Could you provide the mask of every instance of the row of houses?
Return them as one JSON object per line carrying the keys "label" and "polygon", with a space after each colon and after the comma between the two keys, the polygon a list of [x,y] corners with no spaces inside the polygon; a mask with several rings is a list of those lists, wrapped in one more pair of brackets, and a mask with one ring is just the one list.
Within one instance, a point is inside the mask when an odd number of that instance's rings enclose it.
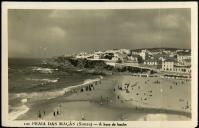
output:
{"label": "row of houses", "polygon": [[177,61],[173,60],[168,60],[170,59],[163,61],[162,64],[162,69],[160,70],[165,71],[173,72],[186,73],[191,73],[191,65],[179,65]]}
{"label": "row of houses", "polygon": [[[179,51],[179,54],[177,51],[171,52],[162,52],[160,51],[150,52],[146,49],[138,51],[133,51],[126,49],[116,49],[116,50],[98,51],[94,52],[93,54],[81,53],[76,56],[76,58],[84,58],[94,60],[101,60],[106,61],[111,64],[114,65],[114,63],[123,63],[129,65],[137,65],[144,66],[142,65],[148,66],[152,66],[162,71],[172,72],[187,73],[191,73],[191,55],[189,51],[187,52]],[[138,61],[141,59],[143,61]]]}

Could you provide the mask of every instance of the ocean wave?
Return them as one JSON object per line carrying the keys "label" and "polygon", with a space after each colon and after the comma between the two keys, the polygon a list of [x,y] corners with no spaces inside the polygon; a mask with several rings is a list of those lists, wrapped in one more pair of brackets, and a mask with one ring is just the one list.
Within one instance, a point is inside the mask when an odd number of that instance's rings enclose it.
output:
{"label": "ocean wave", "polygon": [[[10,94],[10,97],[15,98],[13,97],[17,98],[24,99],[26,98],[29,102],[29,100],[33,101],[37,100],[48,99],[54,98],[58,96],[64,95],[65,93],[70,91],[73,90],[81,88],[88,85],[89,84],[96,82],[101,80],[101,78],[96,78],[94,79],[87,79],[81,84],[70,86],[62,89],[50,91],[37,92],[27,93],[14,93]],[[55,82],[54,80],[53,82]]]}
{"label": "ocean wave", "polygon": [[52,91],[38,92],[26,93],[22,93],[12,94],[12,97],[20,98],[21,100],[21,102],[26,102],[27,99],[27,102],[30,101],[32,102],[35,101],[47,99],[50,99],[64,94],[64,92],[60,90],[55,90],[57,91]]}
{"label": "ocean wave", "polygon": [[64,89],[65,92],[68,92],[74,89],[78,89],[84,87],[84,86],[88,86],[88,84],[92,84],[93,83],[101,80],[101,76],[100,78],[90,79],[88,79],[84,80],[83,84],[75,85],[76,86],[71,86]]}
{"label": "ocean wave", "polygon": [[58,82],[59,78],[53,79],[49,79],[47,78],[43,79],[39,79],[27,78],[26,80],[38,81],[43,82],[54,83]]}
{"label": "ocean wave", "polygon": [[23,103],[27,103],[29,101],[27,100],[29,99],[25,98],[20,101]]}
{"label": "ocean wave", "polygon": [[37,71],[43,73],[53,73],[54,70],[59,70],[57,69],[53,69],[40,67],[32,67],[33,72],[34,71]]}
{"label": "ocean wave", "polygon": [[29,109],[26,105],[23,105],[19,107],[13,107],[11,112],[9,113],[8,120],[11,120],[12,121],[16,119],[21,115],[25,114]]}

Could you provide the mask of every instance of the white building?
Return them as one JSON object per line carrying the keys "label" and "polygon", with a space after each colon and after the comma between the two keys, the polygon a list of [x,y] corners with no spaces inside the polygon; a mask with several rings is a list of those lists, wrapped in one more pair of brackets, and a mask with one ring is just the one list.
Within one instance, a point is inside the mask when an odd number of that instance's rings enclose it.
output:
{"label": "white building", "polygon": [[80,52],[82,53],[77,54],[75,57],[79,59],[85,59],[90,58],[94,58],[94,54],[90,54],[85,52]]}
{"label": "white building", "polygon": [[178,54],[177,57],[177,61],[179,62],[183,62],[185,60],[191,60],[191,55],[187,54],[181,55],[183,54]]}
{"label": "white building", "polygon": [[171,60],[166,60],[162,62],[162,69],[163,71],[167,71],[179,73],[191,73],[191,66],[190,65],[188,66],[180,65],[177,63]]}
{"label": "white building", "polygon": [[100,59],[102,57],[100,55],[96,54],[95,53],[93,58],[96,59]]}
{"label": "white building", "polygon": [[189,66],[178,66],[174,65],[174,72],[187,73],[191,73],[191,67]]}
{"label": "white building", "polygon": [[178,65],[185,66],[191,66],[191,54],[189,53],[180,53],[182,54],[178,54],[177,57]]}
{"label": "white building", "polygon": [[162,62],[162,70],[165,71],[174,71],[174,61],[172,60],[166,60]]}
{"label": "white building", "polygon": [[148,65],[150,65],[153,66],[151,65],[155,66],[159,64],[158,63],[156,60],[148,60],[143,62],[145,63],[143,64]]}
{"label": "white building", "polygon": [[147,50],[142,50],[139,55],[141,56],[144,61],[146,58]]}
{"label": "white building", "polygon": [[131,61],[138,62],[138,57],[134,56],[127,56],[127,59]]}
{"label": "white building", "polygon": [[131,51],[128,49],[120,49],[119,52],[123,54],[131,54]]}
{"label": "white building", "polygon": [[97,52],[95,52],[93,56],[94,59],[101,59],[103,55],[103,52],[99,51]]}

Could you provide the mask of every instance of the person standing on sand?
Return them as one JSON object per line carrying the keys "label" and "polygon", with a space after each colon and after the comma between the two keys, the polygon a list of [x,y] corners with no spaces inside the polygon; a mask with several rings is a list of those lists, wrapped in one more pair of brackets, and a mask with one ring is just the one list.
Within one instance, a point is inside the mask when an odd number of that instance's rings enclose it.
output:
{"label": "person standing on sand", "polygon": [[109,102],[109,97],[107,97],[107,105]]}
{"label": "person standing on sand", "polygon": [[81,119],[82,117],[82,120],[86,120],[84,115],[82,113]]}
{"label": "person standing on sand", "polygon": [[59,115],[59,110],[57,108],[57,115]]}
{"label": "person standing on sand", "polygon": [[41,118],[42,116],[40,111],[39,109],[38,118]]}
{"label": "person standing on sand", "polygon": [[102,95],[100,101],[101,106],[103,104],[102,100],[103,102]]}
{"label": "person standing on sand", "polygon": [[53,114],[55,118],[56,115],[56,112],[54,110]]}

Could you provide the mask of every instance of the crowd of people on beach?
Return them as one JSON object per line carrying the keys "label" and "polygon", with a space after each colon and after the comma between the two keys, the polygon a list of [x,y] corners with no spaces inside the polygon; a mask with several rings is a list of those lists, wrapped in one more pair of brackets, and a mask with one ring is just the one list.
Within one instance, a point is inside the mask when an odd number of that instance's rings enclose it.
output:
{"label": "crowd of people on beach", "polygon": [[101,80],[97,81],[91,83],[84,86],[79,86],[81,87],[74,88],[69,91],[65,91],[65,94],[64,95],[72,94],[75,93],[88,91],[92,91],[96,88],[93,86],[101,84]]}
{"label": "crowd of people on beach", "polygon": [[[61,104],[59,104],[58,107],[53,110],[52,115],[54,117],[55,117],[61,114]],[[44,110],[41,111],[40,109],[38,112],[38,119],[44,119],[46,115],[46,111]]]}
{"label": "crowd of people on beach", "polygon": [[[128,81],[118,84],[117,88],[115,88],[114,87],[113,92],[117,92],[117,91],[128,94],[130,93],[135,94],[135,97],[131,97],[128,99],[122,99],[120,95],[122,94],[120,93],[116,93],[116,99],[121,100],[121,104],[122,103],[125,101],[133,101],[137,102],[136,110],[137,109],[144,105],[144,106],[148,104],[149,106],[150,104],[150,102],[146,102],[150,100],[149,99],[153,98],[153,89],[149,86],[153,84],[160,85],[161,85],[161,79],[156,80],[152,80],[148,79],[148,80],[143,81],[145,82],[137,81],[135,80],[133,83]],[[182,85],[190,81],[186,80],[176,80],[178,81],[174,81],[173,84],[169,85],[168,88],[169,90],[167,91],[175,89],[174,88],[174,86]],[[180,101],[182,102],[184,101],[183,109],[190,109],[191,107],[192,106],[188,102],[184,102],[187,101],[183,98],[182,97]],[[160,94],[164,92],[163,88],[160,88]],[[144,85],[146,85],[150,88],[145,88]],[[141,89],[144,88],[146,89]],[[141,91],[138,91],[139,90]]]}
{"label": "crowd of people on beach", "polygon": [[[163,79],[145,79],[142,81],[137,80],[133,81],[133,82],[129,80],[129,81],[118,82],[114,83],[117,85],[113,88],[113,92],[115,95],[115,99],[120,102],[123,103],[126,101],[134,101],[136,102],[135,107],[136,110],[144,109],[144,107],[142,106],[149,105],[150,105],[150,98],[151,100],[154,96],[154,92],[155,93],[152,87],[152,85],[156,85],[160,87],[160,94],[163,93],[164,90],[159,85],[163,84],[165,82],[161,80]],[[97,81],[95,81],[87,84],[87,85],[82,86],[73,89],[69,92],[76,93],[80,92],[80,93],[92,91],[96,89],[95,86],[95,85],[99,85],[101,84],[101,80]],[[187,80],[175,80],[177,81],[172,81],[170,85],[168,85],[167,91],[175,89],[175,86],[182,85],[189,81]],[[112,102],[113,102],[113,97],[105,96],[106,95],[101,95],[100,97],[99,104],[102,105],[107,105]],[[190,102],[184,99],[185,98],[181,98],[180,97],[179,102],[185,103],[185,106],[184,104],[183,109],[190,109],[191,107]],[[61,104],[52,112],[52,116],[55,117],[59,116],[61,113]],[[38,114],[38,118],[41,119],[45,118],[46,112],[45,110],[41,111],[39,110]],[[81,120],[86,120],[86,116],[85,114],[81,114]],[[127,94],[125,95],[132,94],[134,94],[129,97],[123,97],[122,94],[123,93]],[[120,120],[124,120],[124,115],[122,115]]]}

